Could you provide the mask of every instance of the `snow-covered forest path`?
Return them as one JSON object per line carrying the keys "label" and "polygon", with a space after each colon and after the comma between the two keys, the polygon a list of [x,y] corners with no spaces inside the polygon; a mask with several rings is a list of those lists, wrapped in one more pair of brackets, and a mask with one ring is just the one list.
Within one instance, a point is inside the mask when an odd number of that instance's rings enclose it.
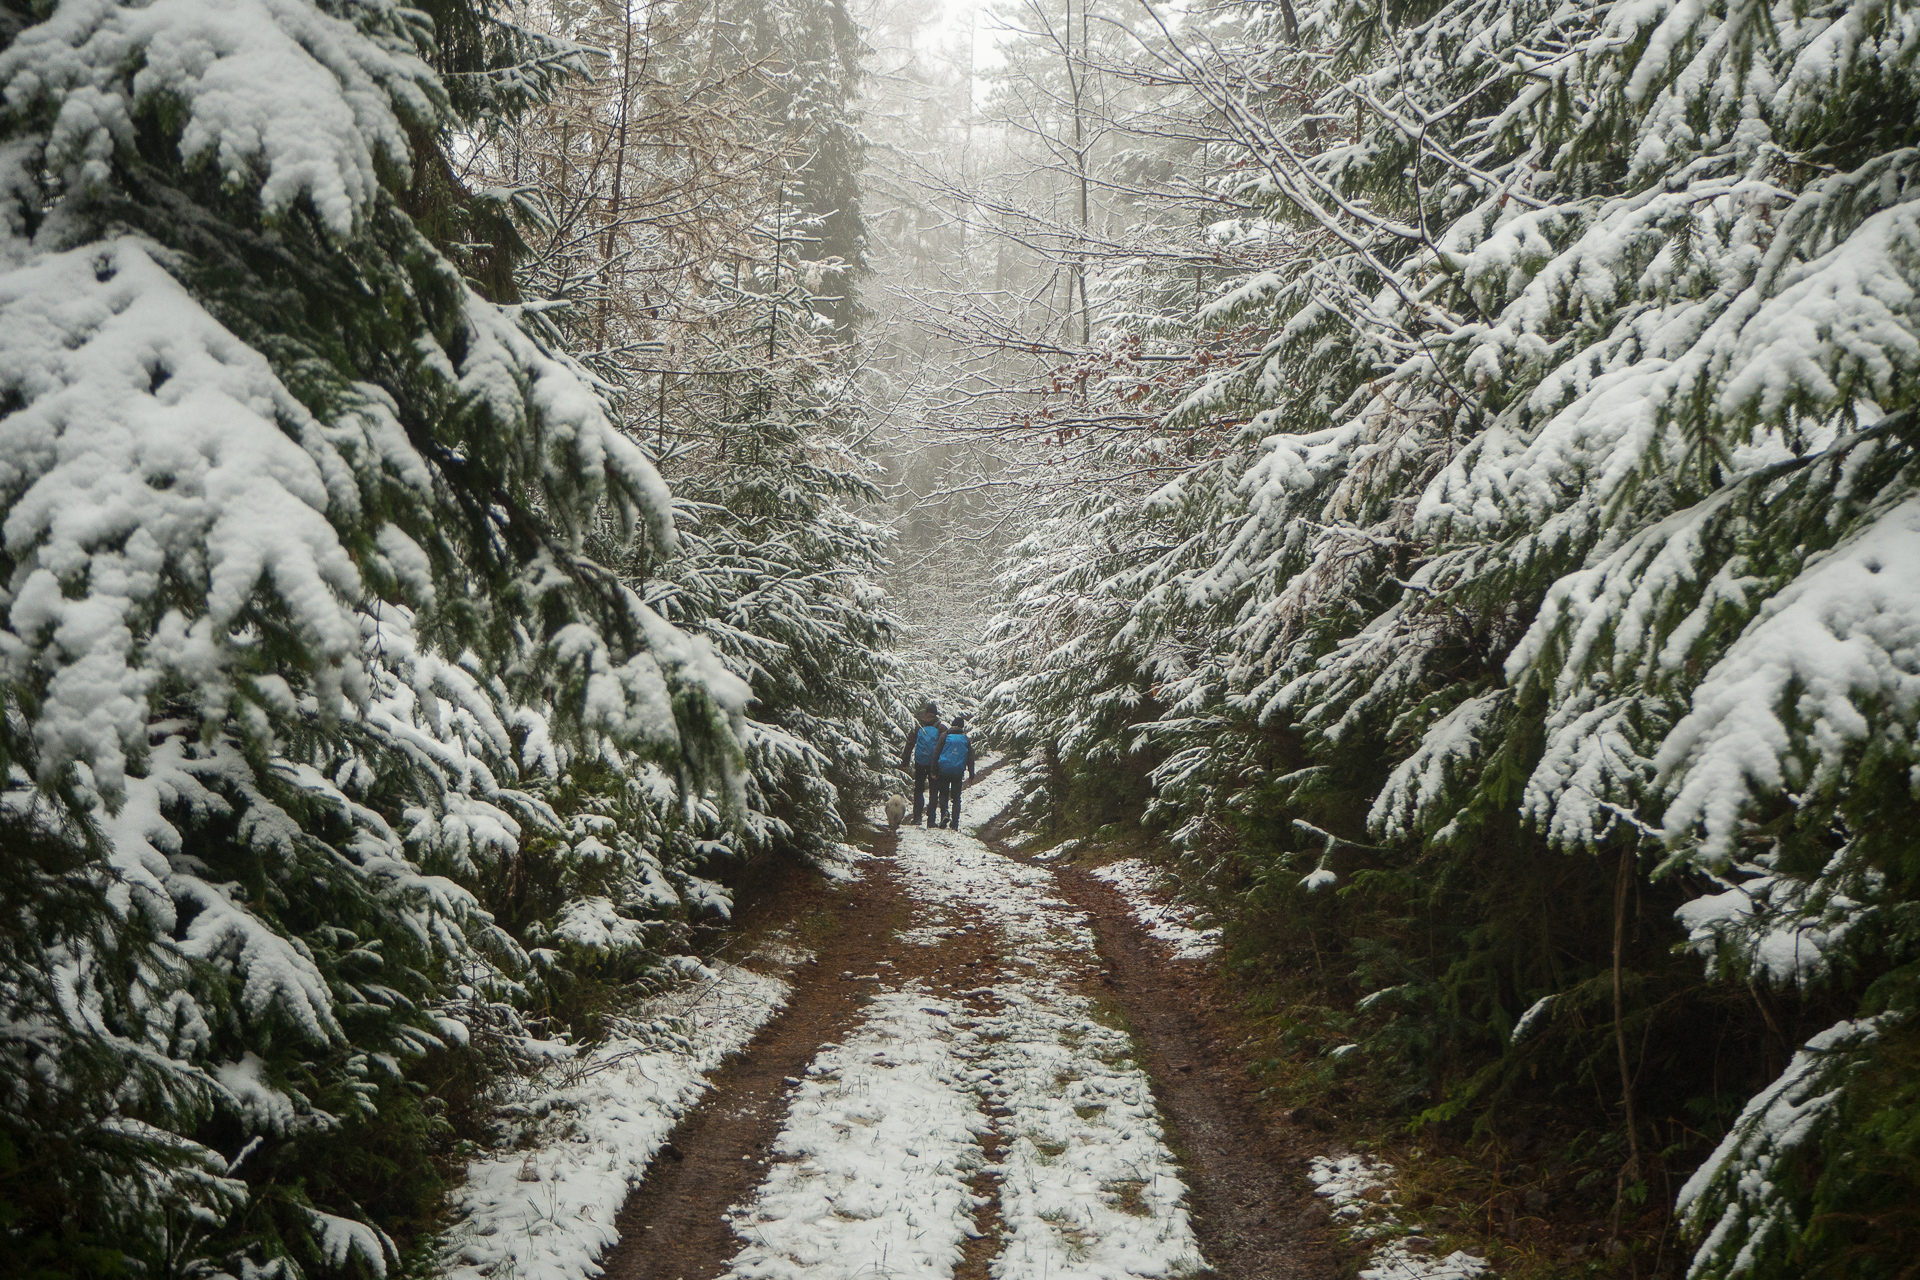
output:
{"label": "snow-covered forest path", "polygon": [[[992,772],[966,791],[961,832],[903,828],[895,839],[882,833],[858,880],[832,891],[812,928],[815,962],[803,966],[787,1008],[715,1082],[715,1093],[686,1119],[619,1219],[620,1243],[604,1262],[612,1280],[798,1280],[876,1276],[1010,1280],[1211,1274],[1268,1278],[1321,1275],[1331,1270],[1308,1194],[1285,1177],[1246,1101],[1195,1064],[1208,1047],[1191,1043],[1192,994],[1162,982],[1174,962],[1130,922],[1121,896],[1087,875],[1014,859],[980,834],[1014,794],[1008,776]],[[1175,1100],[1171,1126],[1155,1092]]]}

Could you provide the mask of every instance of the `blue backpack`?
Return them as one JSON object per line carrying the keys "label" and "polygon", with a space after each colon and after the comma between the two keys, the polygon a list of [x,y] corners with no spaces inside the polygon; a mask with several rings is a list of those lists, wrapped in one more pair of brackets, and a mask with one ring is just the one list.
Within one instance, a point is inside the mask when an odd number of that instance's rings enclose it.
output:
{"label": "blue backpack", "polygon": [[916,735],[913,757],[915,765],[922,767],[930,766],[934,763],[938,747],[940,730],[938,725],[925,725],[920,728]]}
{"label": "blue backpack", "polygon": [[938,768],[941,776],[950,779],[959,778],[964,772],[969,752],[968,738],[964,732],[950,730],[940,748],[938,758]]}

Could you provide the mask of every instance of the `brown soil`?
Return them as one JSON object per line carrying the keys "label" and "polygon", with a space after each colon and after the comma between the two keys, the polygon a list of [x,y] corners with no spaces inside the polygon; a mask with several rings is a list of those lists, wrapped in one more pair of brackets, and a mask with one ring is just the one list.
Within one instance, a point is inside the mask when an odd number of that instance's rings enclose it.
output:
{"label": "brown soil", "polygon": [[810,873],[798,872],[764,889],[755,914],[775,910],[794,922],[830,913],[831,926],[811,929],[815,959],[790,975],[794,988],[785,1009],[764,1027],[744,1051],[714,1075],[712,1092],[682,1120],[641,1184],[631,1193],[617,1220],[619,1243],[602,1261],[607,1280],[707,1280],[722,1275],[741,1246],[724,1216],[726,1208],[746,1202],[763,1177],[786,1112],[785,1096],[823,1045],[835,1042],[856,1024],[874,984],[846,977],[884,971],[900,981],[921,977],[935,993],[980,986],[1000,968],[985,931],[956,935],[937,948],[902,944],[893,935],[910,920],[911,905],[897,883],[891,859],[896,837],[882,831],[872,843],[873,859],[860,880],[845,886],[823,886]]}
{"label": "brown soil", "polygon": [[1187,1178],[1193,1222],[1202,1253],[1224,1280],[1320,1280],[1345,1274],[1341,1260],[1352,1250],[1338,1243],[1324,1203],[1313,1195],[1303,1173],[1311,1156],[1325,1151],[1326,1141],[1264,1117],[1255,1087],[1228,1044],[1231,1019],[1215,1000],[1212,977],[1204,961],[1174,960],[1137,925],[1120,893],[1079,867],[1056,867],[1063,897],[1088,913],[1111,977],[1113,998],[1125,1012]]}
{"label": "brown soil", "polygon": [[[747,1200],[762,1179],[784,1117],[785,1095],[823,1045],[835,1042],[854,1025],[873,985],[844,977],[884,971],[901,980],[920,978],[935,992],[978,991],[1001,969],[988,930],[957,931],[937,947],[900,944],[894,934],[912,915],[891,863],[895,837],[881,832],[862,880],[840,887],[822,886],[800,873],[755,895],[787,920],[816,922],[808,940],[818,958],[796,971],[789,1005],[713,1080],[714,1090],[681,1124],[618,1218],[620,1242],[603,1261],[609,1280],[708,1280],[722,1274],[739,1248],[724,1211]],[[1217,1007],[1204,964],[1172,961],[1136,926],[1116,892],[1076,868],[1059,868],[1062,893],[1093,918],[1104,964],[1105,994],[1129,1020],[1189,1181],[1194,1222],[1202,1252],[1226,1280],[1330,1280],[1341,1273],[1342,1250],[1301,1173],[1315,1148],[1304,1136],[1263,1119],[1249,1080],[1235,1069],[1224,1039],[1230,1022]],[[983,1172],[974,1190],[986,1198],[955,1280],[985,1280],[998,1246],[998,1209],[991,1176]]]}

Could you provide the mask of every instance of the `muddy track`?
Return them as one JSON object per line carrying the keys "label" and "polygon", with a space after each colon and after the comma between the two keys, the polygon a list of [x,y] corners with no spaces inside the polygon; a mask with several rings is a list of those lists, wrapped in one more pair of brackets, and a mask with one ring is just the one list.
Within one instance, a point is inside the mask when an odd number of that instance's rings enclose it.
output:
{"label": "muddy track", "polygon": [[[914,915],[892,861],[896,838],[881,832],[859,882],[827,887],[799,873],[758,893],[760,913],[811,923],[806,932],[817,959],[795,971],[789,1003],[738,1057],[714,1076],[712,1094],[685,1117],[618,1217],[619,1243],[602,1263],[610,1280],[710,1280],[723,1274],[741,1246],[725,1211],[749,1202],[765,1173],[785,1117],[788,1091],[825,1044],[837,1043],[856,1026],[879,973],[891,984],[920,978],[930,990],[972,1003],[1003,971],[989,930],[953,932],[936,947],[901,943],[895,935]],[[1306,1159],[1319,1148],[1284,1124],[1271,1126],[1223,1038],[1227,1021],[1214,1006],[1211,978],[1204,963],[1171,960],[1137,927],[1119,894],[1077,867],[1057,867],[1058,892],[1091,917],[1105,969],[1097,995],[1118,1008],[1129,1024],[1185,1174],[1195,1232],[1214,1273],[1229,1280],[1334,1280],[1344,1254],[1303,1177]],[[998,1198],[985,1171],[973,1188],[984,1200],[955,1280],[987,1280],[998,1248]],[[1002,856],[1014,856],[989,826],[980,836]],[[989,1158],[997,1160],[1004,1137],[988,1133]]]}
{"label": "muddy track", "polygon": [[1312,1193],[1303,1173],[1310,1157],[1323,1151],[1326,1143],[1264,1118],[1253,1085],[1226,1040],[1225,1019],[1217,1008],[1205,962],[1173,959],[1137,925],[1120,894],[1082,868],[1055,868],[1063,897],[1089,914],[1112,981],[1112,997],[1126,1014],[1187,1180],[1195,1230],[1204,1255],[1223,1280],[1322,1280],[1347,1274],[1341,1260],[1350,1250],[1336,1242],[1325,1206]]}
{"label": "muddy track", "polygon": [[857,1023],[875,983],[860,978],[882,972],[890,982],[922,978],[934,992],[979,985],[998,970],[997,958],[982,940],[965,934],[936,949],[902,944],[893,936],[911,915],[911,905],[897,881],[890,859],[896,837],[883,832],[875,840],[861,880],[843,886],[824,886],[799,873],[770,891],[788,920],[830,913],[831,924],[813,929],[815,959],[790,975],[794,987],[787,1004],[739,1055],[713,1076],[713,1091],[682,1120],[617,1219],[619,1242],[602,1261],[607,1280],[708,1280],[724,1274],[741,1244],[724,1215],[727,1208],[748,1202],[763,1177],[785,1116],[787,1093],[825,1043],[835,1043]]}

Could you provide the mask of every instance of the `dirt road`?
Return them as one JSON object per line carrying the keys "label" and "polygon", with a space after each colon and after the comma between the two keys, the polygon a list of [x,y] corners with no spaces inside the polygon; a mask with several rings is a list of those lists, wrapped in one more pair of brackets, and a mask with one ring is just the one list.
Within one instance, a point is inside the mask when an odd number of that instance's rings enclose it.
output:
{"label": "dirt road", "polygon": [[829,921],[784,1010],[714,1082],[715,1093],[685,1118],[618,1220],[619,1244],[604,1263],[612,1280],[709,1280],[718,1277],[838,1280],[874,1276],[1011,1280],[1214,1274],[1246,1280],[1331,1277],[1339,1271],[1290,1134],[1270,1130],[1229,1068],[1196,962],[1171,960],[1137,925],[1113,889],[1079,871],[1021,862],[979,831],[1012,795],[1007,781],[990,775],[968,791],[964,832],[909,829],[879,840],[858,881],[818,894]]}

